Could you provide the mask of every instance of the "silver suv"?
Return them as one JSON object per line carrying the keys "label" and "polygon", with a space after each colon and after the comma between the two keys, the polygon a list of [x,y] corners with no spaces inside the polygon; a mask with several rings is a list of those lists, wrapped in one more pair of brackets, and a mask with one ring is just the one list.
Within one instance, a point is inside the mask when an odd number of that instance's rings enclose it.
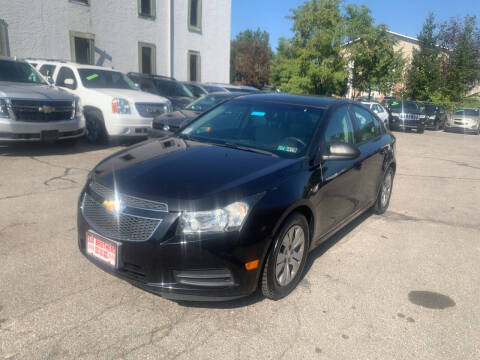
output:
{"label": "silver suv", "polygon": [[42,76],[25,61],[0,56],[0,141],[46,141],[70,139],[75,139],[84,135],[85,129],[85,122],[79,100],[69,93],[55,88],[47,84]]}

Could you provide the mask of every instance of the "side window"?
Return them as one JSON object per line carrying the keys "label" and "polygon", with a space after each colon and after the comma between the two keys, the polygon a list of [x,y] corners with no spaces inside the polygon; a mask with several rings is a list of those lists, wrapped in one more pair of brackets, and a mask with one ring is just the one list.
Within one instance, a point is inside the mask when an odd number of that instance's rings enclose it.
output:
{"label": "side window", "polygon": [[371,115],[368,111],[360,107],[354,105],[353,110],[356,120],[358,127],[358,132],[356,137],[357,143],[366,142],[371,140],[381,135],[382,133],[381,128],[379,122],[376,117]]}
{"label": "side window", "polygon": [[56,66],[54,65],[45,64],[41,66],[39,71],[42,75],[47,76],[53,76]]}
{"label": "side window", "polygon": [[343,106],[335,112],[331,118],[327,127],[325,134],[325,142],[327,149],[333,142],[342,142],[351,144],[355,144],[354,130],[352,121],[349,114],[347,106]]}
{"label": "side window", "polygon": [[378,111],[376,112],[380,114],[384,112],[383,108],[379,105],[377,103],[376,105],[375,103],[374,108]]}
{"label": "side window", "polygon": [[65,87],[74,90],[77,88],[77,82],[75,76],[73,72],[70,68],[64,66],[60,69],[58,74],[57,77],[55,85],[61,87]]}

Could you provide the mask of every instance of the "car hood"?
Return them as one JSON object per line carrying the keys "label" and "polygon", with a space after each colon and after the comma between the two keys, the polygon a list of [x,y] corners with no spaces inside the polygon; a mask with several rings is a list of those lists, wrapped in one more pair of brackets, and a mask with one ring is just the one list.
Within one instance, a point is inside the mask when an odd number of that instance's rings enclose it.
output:
{"label": "car hood", "polygon": [[169,100],[163,97],[149,93],[137,90],[123,89],[89,89],[99,93],[105,95],[109,96],[113,98],[123,98],[133,103],[137,102],[156,103],[165,103],[169,101]]}
{"label": "car hood", "polygon": [[0,97],[4,97],[21,99],[38,100],[73,100],[74,96],[65,91],[48,85],[34,84],[28,83],[8,82],[0,81]]}
{"label": "car hood", "polygon": [[193,208],[199,210],[216,208],[251,195],[264,192],[276,186],[304,163],[303,159],[287,159],[209,144],[185,140],[175,137],[163,139],[152,139],[126,149],[107,158],[97,165],[92,175],[93,180],[107,187],[116,189],[119,193],[167,203],[171,211],[179,211]]}
{"label": "car hood", "polygon": [[153,122],[153,127],[158,127],[157,124],[162,124],[162,125],[166,124],[171,126],[178,127],[186,121],[191,120],[197,117],[199,113],[189,110],[181,110],[170,113],[163,114],[156,117]]}

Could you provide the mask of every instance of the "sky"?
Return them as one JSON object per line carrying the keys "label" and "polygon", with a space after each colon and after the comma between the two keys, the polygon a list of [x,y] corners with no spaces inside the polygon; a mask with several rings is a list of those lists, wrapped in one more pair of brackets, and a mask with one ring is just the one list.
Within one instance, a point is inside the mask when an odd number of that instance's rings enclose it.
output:
{"label": "sky", "polygon": [[[480,18],[480,0],[344,0],[348,4],[365,5],[370,8],[376,24],[385,23],[391,31],[414,37],[417,36],[429,12],[433,11],[437,20],[441,22],[453,17],[462,17],[467,14],[476,16]],[[272,49],[276,50],[279,37],[292,37],[291,29],[292,21],[286,18],[290,9],[298,7],[305,0],[232,0],[232,27],[231,32],[232,40],[240,32],[246,29],[255,29],[259,27],[263,30],[267,30],[270,34],[270,42]]]}

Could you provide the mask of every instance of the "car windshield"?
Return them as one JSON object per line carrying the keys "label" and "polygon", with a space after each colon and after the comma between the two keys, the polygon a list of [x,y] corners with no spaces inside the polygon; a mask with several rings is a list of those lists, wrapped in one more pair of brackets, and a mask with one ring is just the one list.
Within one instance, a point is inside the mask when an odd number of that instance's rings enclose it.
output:
{"label": "car windshield", "polygon": [[81,79],[84,87],[89,88],[98,88],[121,89],[126,89],[137,90],[134,84],[127,76],[120,72],[107,70],[95,69],[83,68],[78,70]]}
{"label": "car windshield", "polygon": [[404,112],[413,111],[415,112],[419,110],[418,104],[414,102],[410,101],[393,101],[390,105],[392,112]]}
{"label": "car windshield", "polygon": [[454,115],[475,116],[479,116],[479,110],[473,109],[457,109],[454,111]]}
{"label": "car windshield", "polygon": [[421,107],[421,110],[425,113],[429,115],[435,113],[437,109],[437,106],[435,105],[425,105]]}
{"label": "car windshield", "polygon": [[222,104],[201,116],[183,130],[179,135],[194,140],[213,143],[226,146],[254,149],[282,157],[291,158],[299,157],[305,154],[315,129],[323,114],[323,110],[302,106],[274,103],[238,101],[233,100]]}
{"label": "car windshield", "polygon": [[187,110],[202,112],[206,111],[216,105],[228,98],[231,95],[223,94],[218,94],[212,95],[214,94],[210,95],[207,95],[200,98],[194,101],[187,106],[186,109]]}
{"label": "car windshield", "polygon": [[29,64],[25,62],[6,60],[0,60],[0,81],[16,82],[25,83],[30,83],[46,85],[46,83],[41,75]]}
{"label": "car windshield", "polygon": [[189,97],[194,98],[193,94],[187,87],[180,83],[175,81],[158,79],[154,79],[154,82],[159,94],[160,95],[168,97],[168,96],[185,97]]}

